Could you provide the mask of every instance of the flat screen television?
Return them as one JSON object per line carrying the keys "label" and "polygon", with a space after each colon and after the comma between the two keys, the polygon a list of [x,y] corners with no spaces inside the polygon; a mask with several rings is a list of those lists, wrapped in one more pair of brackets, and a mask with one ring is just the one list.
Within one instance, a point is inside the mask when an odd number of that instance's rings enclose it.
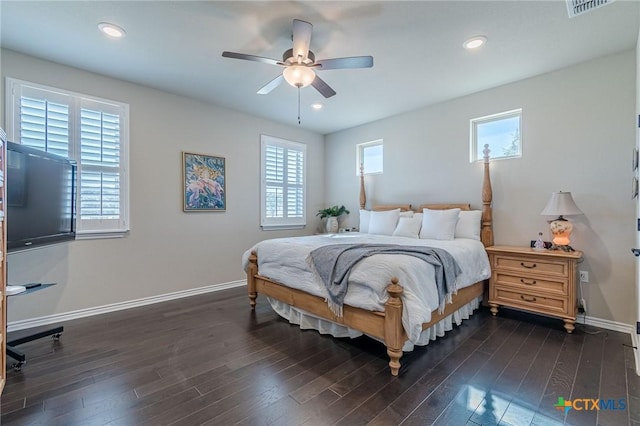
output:
{"label": "flat screen television", "polygon": [[12,252],[75,239],[76,163],[63,157],[14,143],[7,142],[7,174],[5,179],[7,195],[6,206],[7,242],[7,251]]}

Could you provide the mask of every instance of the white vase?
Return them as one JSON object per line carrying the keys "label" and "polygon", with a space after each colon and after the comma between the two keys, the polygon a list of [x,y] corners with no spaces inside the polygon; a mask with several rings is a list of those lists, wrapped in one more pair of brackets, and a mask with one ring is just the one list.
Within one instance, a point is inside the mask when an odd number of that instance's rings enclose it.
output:
{"label": "white vase", "polygon": [[327,219],[325,227],[327,233],[337,233],[339,229],[338,219],[334,216],[331,216],[327,218]]}

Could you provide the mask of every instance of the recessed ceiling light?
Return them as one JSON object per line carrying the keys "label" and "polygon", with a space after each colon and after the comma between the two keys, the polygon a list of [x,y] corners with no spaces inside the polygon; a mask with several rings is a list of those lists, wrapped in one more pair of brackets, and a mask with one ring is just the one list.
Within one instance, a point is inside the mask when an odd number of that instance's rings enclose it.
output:
{"label": "recessed ceiling light", "polygon": [[322,109],[324,105],[320,103],[315,103],[311,105],[312,108],[316,110],[318,110]]}
{"label": "recessed ceiling light", "polygon": [[101,32],[112,38],[121,38],[126,35],[126,31],[119,26],[111,23],[102,22],[98,24],[98,28],[99,28]]}
{"label": "recessed ceiling light", "polygon": [[467,40],[463,43],[463,47],[466,49],[471,50],[476,49],[480,47],[485,44],[487,40],[486,36],[476,36]]}

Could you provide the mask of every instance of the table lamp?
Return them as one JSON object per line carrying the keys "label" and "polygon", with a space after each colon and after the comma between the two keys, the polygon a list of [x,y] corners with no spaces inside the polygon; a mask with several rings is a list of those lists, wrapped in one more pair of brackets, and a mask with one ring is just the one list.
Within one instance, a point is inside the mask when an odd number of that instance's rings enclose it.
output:
{"label": "table lamp", "polygon": [[564,216],[575,215],[579,215],[584,213],[577,207],[570,192],[560,192],[553,192],[546,206],[540,214],[551,216],[558,216],[558,218],[550,221],[550,229],[553,235],[553,240],[552,250],[575,251],[570,245],[570,236],[573,226]]}

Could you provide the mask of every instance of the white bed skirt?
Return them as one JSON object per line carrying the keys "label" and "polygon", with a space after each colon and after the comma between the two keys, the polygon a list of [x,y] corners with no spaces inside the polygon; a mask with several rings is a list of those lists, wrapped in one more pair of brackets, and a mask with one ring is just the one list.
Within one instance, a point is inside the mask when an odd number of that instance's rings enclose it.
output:
{"label": "white bed skirt", "polygon": [[[329,334],[335,337],[341,338],[346,337],[354,338],[364,335],[360,331],[352,329],[324,319],[319,318],[305,311],[289,305],[271,297],[266,297],[274,310],[282,317],[288,320],[290,323],[299,325],[301,329],[312,329],[317,331],[322,334]],[[407,341],[403,347],[403,352],[409,352],[413,350],[415,345],[422,346],[428,345],[430,341],[444,336],[446,332],[453,329],[453,324],[460,325],[463,320],[469,319],[475,310],[479,307],[483,297],[481,295],[463,306],[431,327],[423,330],[416,342]]]}

